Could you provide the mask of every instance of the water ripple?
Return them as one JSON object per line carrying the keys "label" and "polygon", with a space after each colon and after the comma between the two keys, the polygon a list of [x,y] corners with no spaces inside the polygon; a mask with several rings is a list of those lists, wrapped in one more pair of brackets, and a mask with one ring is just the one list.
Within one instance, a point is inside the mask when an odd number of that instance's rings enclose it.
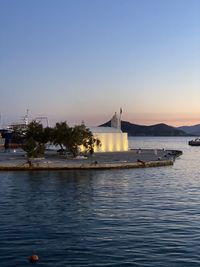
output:
{"label": "water ripple", "polygon": [[141,139],[133,138],[133,147],[139,146],[163,147],[163,143],[169,147],[184,150],[183,156],[172,166],[161,168],[127,170],[47,172],[0,172],[0,179],[0,241],[1,267],[14,266],[29,266],[28,257],[33,253],[39,254],[40,260],[37,265],[47,267],[60,266],[104,266],[169,267],[195,267],[200,265],[200,205],[199,152],[196,148],[192,149],[188,147],[186,138],[173,138]]}

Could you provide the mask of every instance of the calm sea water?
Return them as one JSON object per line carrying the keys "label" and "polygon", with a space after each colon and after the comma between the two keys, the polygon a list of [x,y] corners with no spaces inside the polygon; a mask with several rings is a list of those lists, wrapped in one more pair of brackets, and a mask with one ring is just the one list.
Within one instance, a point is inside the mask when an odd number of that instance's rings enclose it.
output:
{"label": "calm sea water", "polygon": [[174,166],[145,169],[110,170],[96,171],[24,172],[0,172],[0,267],[22,266],[31,266],[27,258],[34,252],[41,256],[37,266],[51,267],[56,266],[146,266],[151,267],[174,266],[187,267],[200,266],[200,147],[191,147],[186,144],[190,138],[130,138],[130,146],[136,148],[166,148],[183,150],[183,155],[176,162]]}

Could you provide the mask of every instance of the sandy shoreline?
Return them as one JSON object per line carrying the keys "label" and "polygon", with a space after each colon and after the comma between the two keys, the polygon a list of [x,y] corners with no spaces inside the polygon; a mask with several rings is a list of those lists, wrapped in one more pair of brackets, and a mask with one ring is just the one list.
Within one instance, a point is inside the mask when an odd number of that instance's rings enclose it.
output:
{"label": "sandy shoreline", "polygon": [[174,159],[182,154],[182,151],[170,150],[164,150],[144,149],[140,150],[136,150],[131,150],[127,152],[119,152],[97,153],[93,155],[86,158],[79,158],[75,159],[64,156],[59,155],[54,151],[47,151],[44,158],[39,158],[31,159],[28,161],[23,151],[19,150],[13,151],[15,150],[10,150],[10,152],[4,152],[4,150],[0,150],[0,171],[4,171],[31,170],[58,170],[81,169],[96,169],[129,168],[139,168],[154,167],[174,165]]}

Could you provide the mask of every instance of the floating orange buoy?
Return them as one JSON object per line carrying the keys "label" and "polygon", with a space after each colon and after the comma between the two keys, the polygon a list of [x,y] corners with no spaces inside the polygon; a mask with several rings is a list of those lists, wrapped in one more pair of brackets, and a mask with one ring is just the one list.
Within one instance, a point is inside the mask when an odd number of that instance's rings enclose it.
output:
{"label": "floating orange buoy", "polygon": [[36,263],[39,259],[38,255],[34,254],[30,256],[29,261],[32,263]]}

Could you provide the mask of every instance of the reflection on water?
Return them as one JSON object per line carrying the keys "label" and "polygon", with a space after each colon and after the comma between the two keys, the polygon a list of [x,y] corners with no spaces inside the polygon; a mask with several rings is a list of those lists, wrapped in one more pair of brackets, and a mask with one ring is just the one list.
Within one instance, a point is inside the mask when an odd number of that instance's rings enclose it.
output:
{"label": "reflection on water", "polygon": [[129,141],[131,146],[137,148],[159,148],[180,149],[185,153],[176,162],[174,166],[146,169],[138,169],[91,171],[25,172],[0,172],[0,213],[1,217],[0,236],[1,266],[29,266],[28,256],[34,252],[39,254],[41,259],[37,266],[148,266],[199,266],[200,258],[199,254],[200,242],[200,209],[199,148],[192,148],[187,145],[188,138],[133,138]]}

